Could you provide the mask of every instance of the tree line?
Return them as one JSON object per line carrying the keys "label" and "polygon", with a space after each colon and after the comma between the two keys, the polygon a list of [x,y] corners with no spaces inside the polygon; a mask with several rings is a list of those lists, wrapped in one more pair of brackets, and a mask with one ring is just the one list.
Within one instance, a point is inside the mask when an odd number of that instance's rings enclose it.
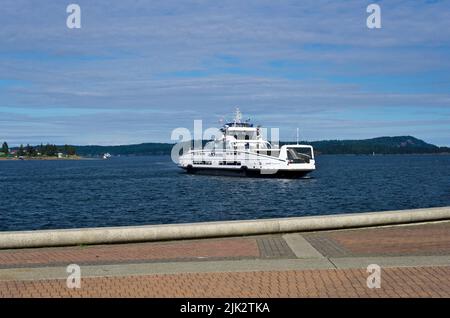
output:
{"label": "tree line", "polygon": [[52,144],[42,144],[35,146],[28,144],[25,146],[21,144],[18,148],[9,148],[8,144],[7,142],[3,142],[0,152],[2,156],[10,156],[25,157],[23,156],[32,157],[37,157],[41,156],[46,157],[56,157],[60,153],[67,156],[72,156],[76,155],[76,147],[69,145],[59,146]]}

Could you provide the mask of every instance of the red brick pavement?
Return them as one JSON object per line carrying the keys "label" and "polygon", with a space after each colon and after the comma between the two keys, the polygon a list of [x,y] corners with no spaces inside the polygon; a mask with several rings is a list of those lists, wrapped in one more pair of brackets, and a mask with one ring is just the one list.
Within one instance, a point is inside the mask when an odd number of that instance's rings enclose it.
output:
{"label": "red brick pavement", "polygon": [[257,297],[412,297],[450,297],[450,265],[445,267],[389,268],[383,269],[381,273],[381,289],[369,289],[366,284],[367,274],[364,269],[281,271],[252,272],[206,273],[192,273],[138,276],[90,278],[82,278],[81,289],[75,290],[67,289],[65,280],[4,281],[0,281],[0,297]]}
{"label": "red brick pavement", "polygon": [[450,222],[445,222],[441,223],[423,224],[418,225],[390,227],[386,228],[378,228],[355,230],[340,231],[325,233],[318,233],[318,235],[327,236],[332,239],[347,250],[353,255],[429,255],[450,254]]}
{"label": "red brick pavement", "polygon": [[115,263],[158,260],[216,258],[260,257],[260,255],[255,238],[229,238],[227,239],[214,239],[198,241],[187,241],[160,243],[145,243],[112,245],[73,247],[44,248],[0,251],[0,267],[14,267],[14,265],[25,266],[60,264],[68,264],[74,262],[78,264],[95,263]]}

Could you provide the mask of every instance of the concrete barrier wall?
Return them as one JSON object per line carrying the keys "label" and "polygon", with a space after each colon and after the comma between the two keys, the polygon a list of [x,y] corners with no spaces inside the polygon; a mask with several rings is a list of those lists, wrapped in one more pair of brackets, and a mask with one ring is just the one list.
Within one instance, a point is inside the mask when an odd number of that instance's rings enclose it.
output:
{"label": "concrete barrier wall", "polygon": [[89,244],[100,244],[188,239],[264,234],[326,230],[389,225],[442,220],[450,220],[450,207],[366,213],[359,213],[321,216],[252,220],[162,225],[92,228],[7,232],[0,232],[0,249],[15,248],[61,246]]}

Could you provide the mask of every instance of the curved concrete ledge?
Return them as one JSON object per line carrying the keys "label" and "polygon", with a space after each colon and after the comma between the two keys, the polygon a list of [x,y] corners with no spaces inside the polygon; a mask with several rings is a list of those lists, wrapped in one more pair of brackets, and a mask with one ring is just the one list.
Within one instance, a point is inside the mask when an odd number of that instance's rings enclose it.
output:
{"label": "curved concrete ledge", "polygon": [[163,225],[93,228],[31,231],[0,232],[0,249],[78,245],[83,244],[99,244],[171,240],[250,235],[327,230],[388,225],[444,220],[450,220],[450,207],[380,212],[303,217],[254,220],[196,223]]}

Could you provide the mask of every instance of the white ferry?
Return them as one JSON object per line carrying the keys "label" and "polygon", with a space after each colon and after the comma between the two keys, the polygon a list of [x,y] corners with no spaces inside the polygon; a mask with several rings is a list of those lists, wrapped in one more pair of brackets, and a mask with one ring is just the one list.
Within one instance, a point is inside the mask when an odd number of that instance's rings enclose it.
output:
{"label": "white ferry", "polygon": [[239,109],[237,109],[234,121],[226,124],[220,130],[222,135],[218,138],[207,143],[203,149],[191,149],[186,153],[179,157],[178,165],[189,173],[224,175],[293,178],[301,177],[315,170],[315,163],[313,147],[309,145],[284,145],[280,147],[273,147],[268,141],[263,138],[260,127],[255,127],[247,121],[243,122]]}

